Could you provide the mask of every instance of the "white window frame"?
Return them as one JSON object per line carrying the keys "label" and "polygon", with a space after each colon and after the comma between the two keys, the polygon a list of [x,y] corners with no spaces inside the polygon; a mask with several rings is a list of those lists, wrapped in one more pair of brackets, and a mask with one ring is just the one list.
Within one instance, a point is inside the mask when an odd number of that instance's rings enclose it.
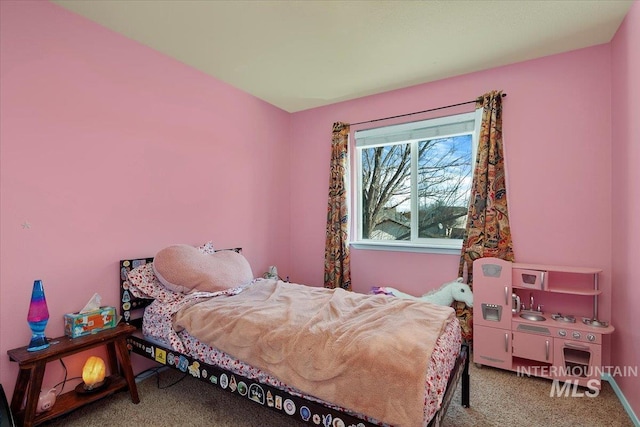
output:
{"label": "white window frame", "polygon": [[[462,247],[462,239],[417,238],[418,229],[417,225],[418,215],[411,215],[411,240],[407,241],[362,239],[362,222],[361,218],[362,202],[362,175],[361,150],[394,142],[405,142],[410,143],[428,138],[453,136],[471,133],[472,139],[471,144],[472,164],[475,169],[478,140],[482,117],[482,107],[472,112],[452,115],[420,121],[355,131],[355,149],[354,164],[356,172],[353,177],[355,190],[352,199],[353,224],[352,234],[355,238],[351,239],[350,245],[357,249],[419,252],[453,254],[459,254]],[[456,124],[467,123],[473,121],[473,131],[455,131]],[[453,125],[454,132],[439,133],[445,125]],[[418,212],[418,198],[412,198],[412,212]],[[417,174],[417,163],[412,160],[411,175]],[[412,150],[412,159],[416,156]]]}

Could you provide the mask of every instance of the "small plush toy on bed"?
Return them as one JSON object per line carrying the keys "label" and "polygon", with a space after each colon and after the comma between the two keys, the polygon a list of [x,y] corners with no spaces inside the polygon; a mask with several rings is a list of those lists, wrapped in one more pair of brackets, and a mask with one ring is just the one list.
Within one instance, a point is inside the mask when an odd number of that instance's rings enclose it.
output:
{"label": "small plush toy on bed", "polygon": [[431,291],[419,297],[408,294],[391,287],[372,287],[371,293],[376,294],[385,294],[407,299],[421,300],[440,305],[449,306],[455,301],[463,302],[469,307],[473,307],[473,295],[470,287],[466,284],[462,283],[463,278],[458,278],[454,281],[443,284],[440,288]]}

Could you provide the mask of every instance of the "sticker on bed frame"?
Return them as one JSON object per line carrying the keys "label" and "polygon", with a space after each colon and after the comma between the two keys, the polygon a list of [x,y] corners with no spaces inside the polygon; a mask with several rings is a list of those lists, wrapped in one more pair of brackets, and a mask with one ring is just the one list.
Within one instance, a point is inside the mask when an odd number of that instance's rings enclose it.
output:
{"label": "sticker on bed frame", "polygon": [[228,386],[228,378],[226,374],[224,373],[220,375],[220,387],[224,389],[226,389]]}
{"label": "sticker on bed frame", "polygon": [[215,375],[211,375],[211,378],[210,376],[209,380],[212,384],[216,384],[217,386],[218,382],[218,377]]}
{"label": "sticker on bed frame", "polygon": [[184,373],[188,372],[187,371],[189,362],[187,358],[186,358],[182,355],[170,355],[169,360],[169,365],[172,365]]}
{"label": "sticker on bed frame", "polygon": [[254,383],[249,386],[248,397],[249,399],[262,405],[264,405],[265,401],[265,394],[263,388],[259,385]]}
{"label": "sticker on bed frame", "polygon": [[127,279],[129,269],[127,268],[128,266],[128,261],[124,261],[123,263],[123,267],[121,269],[121,281],[126,281]]}
{"label": "sticker on bed frame", "polygon": [[167,358],[166,351],[160,348],[157,348],[155,351],[155,356],[154,360],[159,363],[165,364],[166,366]]}
{"label": "sticker on bed frame", "polygon": [[242,396],[246,396],[248,392],[248,388],[245,382],[243,381],[239,381],[237,385],[238,387],[237,386],[238,393]]}
{"label": "sticker on bed frame", "polygon": [[[345,424],[343,420],[339,418],[334,418],[333,423],[333,427],[345,427]],[[364,425],[361,426],[364,427]]]}
{"label": "sticker on bed frame", "polygon": [[150,346],[146,346],[136,341],[131,341],[130,344],[131,345],[141,349],[150,356],[149,358],[165,365],[167,364],[167,355],[165,350],[161,348],[157,348],[151,345]]}
{"label": "sticker on bed frame", "polygon": [[290,399],[286,399],[285,398],[283,407],[286,414],[291,415],[293,415],[296,411],[296,406],[294,402]]}
{"label": "sticker on bed frame", "polygon": [[190,375],[196,378],[200,378],[200,365],[198,361],[194,361],[191,365],[188,366],[188,370]]}
{"label": "sticker on bed frame", "polygon": [[300,409],[300,415],[303,420],[303,421],[307,422],[310,418],[311,417],[311,413],[310,409],[306,406],[302,406]]}

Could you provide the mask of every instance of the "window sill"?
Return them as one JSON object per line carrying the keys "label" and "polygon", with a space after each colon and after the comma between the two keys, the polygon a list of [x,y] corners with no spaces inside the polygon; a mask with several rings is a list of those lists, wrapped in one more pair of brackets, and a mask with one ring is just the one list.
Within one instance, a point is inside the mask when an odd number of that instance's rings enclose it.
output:
{"label": "window sill", "polygon": [[461,247],[444,246],[426,245],[419,245],[408,243],[393,243],[393,244],[381,242],[351,242],[350,245],[353,249],[366,250],[394,251],[405,252],[426,253],[455,255],[460,255],[461,251]]}

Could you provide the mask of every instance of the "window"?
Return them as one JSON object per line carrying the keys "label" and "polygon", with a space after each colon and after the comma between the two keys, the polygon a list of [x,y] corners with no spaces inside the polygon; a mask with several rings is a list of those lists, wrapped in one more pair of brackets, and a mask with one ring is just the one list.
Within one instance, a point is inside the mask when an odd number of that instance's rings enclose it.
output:
{"label": "window", "polygon": [[355,132],[356,146],[356,184],[355,235],[354,246],[393,250],[425,250],[437,252],[453,252],[461,248],[466,221],[481,114],[481,109],[475,112],[365,130]]}

